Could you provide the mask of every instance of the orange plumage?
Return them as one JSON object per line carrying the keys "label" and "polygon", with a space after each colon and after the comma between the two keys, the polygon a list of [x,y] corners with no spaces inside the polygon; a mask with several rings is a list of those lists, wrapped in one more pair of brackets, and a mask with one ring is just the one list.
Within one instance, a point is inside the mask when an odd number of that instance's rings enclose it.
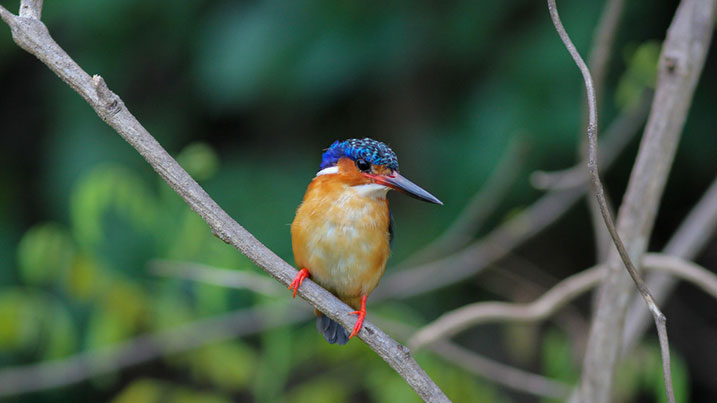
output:
{"label": "orange plumage", "polygon": [[346,157],[337,163],[339,173],[321,175],[314,178],[308,188],[291,227],[292,243],[295,261],[298,267],[308,269],[313,280],[355,309],[360,309],[360,296],[370,294],[376,287],[383,274],[390,251],[389,242],[389,217],[388,202],[385,197],[388,188],[376,190],[375,194],[363,195],[355,187],[371,184],[369,179],[361,175],[354,162]]}

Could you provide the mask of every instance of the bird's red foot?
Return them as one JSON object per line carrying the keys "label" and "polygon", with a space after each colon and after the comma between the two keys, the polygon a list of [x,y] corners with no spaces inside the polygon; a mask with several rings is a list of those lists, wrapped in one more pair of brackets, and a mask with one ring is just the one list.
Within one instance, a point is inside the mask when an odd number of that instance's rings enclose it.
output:
{"label": "bird's red foot", "polygon": [[350,340],[353,337],[358,334],[362,327],[366,314],[366,305],[367,295],[363,295],[361,298],[361,306],[360,310],[349,313],[358,315],[357,320],[352,332],[349,337]]}
{"label": "bird's red foot", "polygon": [[299,287],[300,287],[304,279],[310,276],[309,272],[306,268],[302,268],[298,273],[289,286],[288,289],[291,290],[293,289],[293,297],[295,298]]}

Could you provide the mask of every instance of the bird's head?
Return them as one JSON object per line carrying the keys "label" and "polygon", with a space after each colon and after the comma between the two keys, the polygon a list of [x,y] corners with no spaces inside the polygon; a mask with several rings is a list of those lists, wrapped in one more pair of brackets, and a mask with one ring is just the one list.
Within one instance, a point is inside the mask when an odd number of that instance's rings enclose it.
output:
{"label": "bird's head", "polygon": [[317,176],[330,174],[353,186],[364,186],[378,192],[393,189],[420,200],[436,204],[443,205],[440,200],[409,180],[399,174],[397,157],[393,151],[384,143],[368,138],[362,139],[350,139],[343,141],[335,141],[323,154],[319,172]]}

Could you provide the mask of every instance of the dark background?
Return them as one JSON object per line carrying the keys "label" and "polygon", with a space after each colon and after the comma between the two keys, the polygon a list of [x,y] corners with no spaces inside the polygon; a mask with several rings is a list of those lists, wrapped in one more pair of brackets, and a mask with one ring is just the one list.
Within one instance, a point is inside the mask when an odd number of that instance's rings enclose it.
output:
{"label": "dark background", "polygon": [[[554,30],[544,2],[409,1],[381,2],[303,0],[285,1],[47,1],[42,16],[57,42],[90,74],[101,74],[137,118],[236,220],[287,261],[293,262],[288,227],[306,186],[319,167],[321,151],[337,139],[368,136],[388,143],[398,155],[402,173],[444,201],[441,209],[394,193],[390,198],[397,229],[390,269],[444,231],[471,197],[481,188],[512,142],[524,148],[519,177],[476,237],[484,234],[536,200],[543,193],[530,185],[529,175],[536,170],[562,169],[575,164],[581,127],[582,78]],[[205,224],[166,186],[139,155],[97,117],[85,102],[35,58],[16,47],[4,23],[0,31],[0,364],[4,368],[63,357],[111,345],[131,337],[239,309],[288,300],[290,295],[269,296],[154,275],[147,271],[154,258],[259,272],[245,257],[212,236]],[[326,345],[310,321],[159,358],[138,366],[62,388],[17,397],[17,401],[98,400],[137,401],[405,401],[418,398],[391,369],[357,340],[342,348]],[[379,304],[368,310],[418,327],[451,309],[480,300],[531,300],[561,279],[594,264],[595,256],[588,210],[582,202],[548,230],[515,251],[512,257],[476,278],[422,296]],[[688,118],[649,247],[659,251],[716,175],[717,137],[714,132],[717,55],[714,41]],[[654,61],[678,2],[628,2],[612,53],[599,118],[604,128],[654,82]],[[717,317],[714,300],[684,283],[666,305],[678,393],[684,400],[717,400]],[[489,325],[466,331],[455,340],[479,353],[528,370],[570,382],[578,378],[581,356],[567,349],[568,335],[552,321],[537,326]],[[436,356],[421,351],[417,359],[454,401],[531,401],[536,399],[485,381]],[[620,401],[649,401],[662,396],[655,338],[652,329],[641,346],[626,357],[618,388]],[[580,52],[587,55],[603,2],[563,1],[559,5],[564,24]],[[612,200],[620,201],[638,145],[635,139],[604,178]],[[571,307],[577,324],[588,325],[590,299],[584,296]],[[712,240],[696,261],[711,270],[717,268],[717,247]],[[18,1],[3,1],[4,6],[15,13]]]}

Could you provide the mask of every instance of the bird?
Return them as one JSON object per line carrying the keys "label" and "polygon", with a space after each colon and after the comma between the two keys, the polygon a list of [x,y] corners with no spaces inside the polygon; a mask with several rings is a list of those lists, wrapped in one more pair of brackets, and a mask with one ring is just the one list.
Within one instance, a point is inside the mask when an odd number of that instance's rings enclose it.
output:
{"label": "bird", "polygon": [[329,343],[344,345],[361,330],[366,313],[367,296],[375,289],[384,273],[393,237],[393,223],[388,201],[386,197],[389,190],[394,190],[423,201],[443,206],[439,199],[401,175],[396,154],[385,144],[372,138],[336,140],[323,154],[319,170],[308,186],[291,226],[292,248],[296,265],[300,270],[289,286],[294,298],[303,281],[308,277],[356,310],[350,313],[358,316],[350,335],[340,324],[315,309],[317,329]]}

